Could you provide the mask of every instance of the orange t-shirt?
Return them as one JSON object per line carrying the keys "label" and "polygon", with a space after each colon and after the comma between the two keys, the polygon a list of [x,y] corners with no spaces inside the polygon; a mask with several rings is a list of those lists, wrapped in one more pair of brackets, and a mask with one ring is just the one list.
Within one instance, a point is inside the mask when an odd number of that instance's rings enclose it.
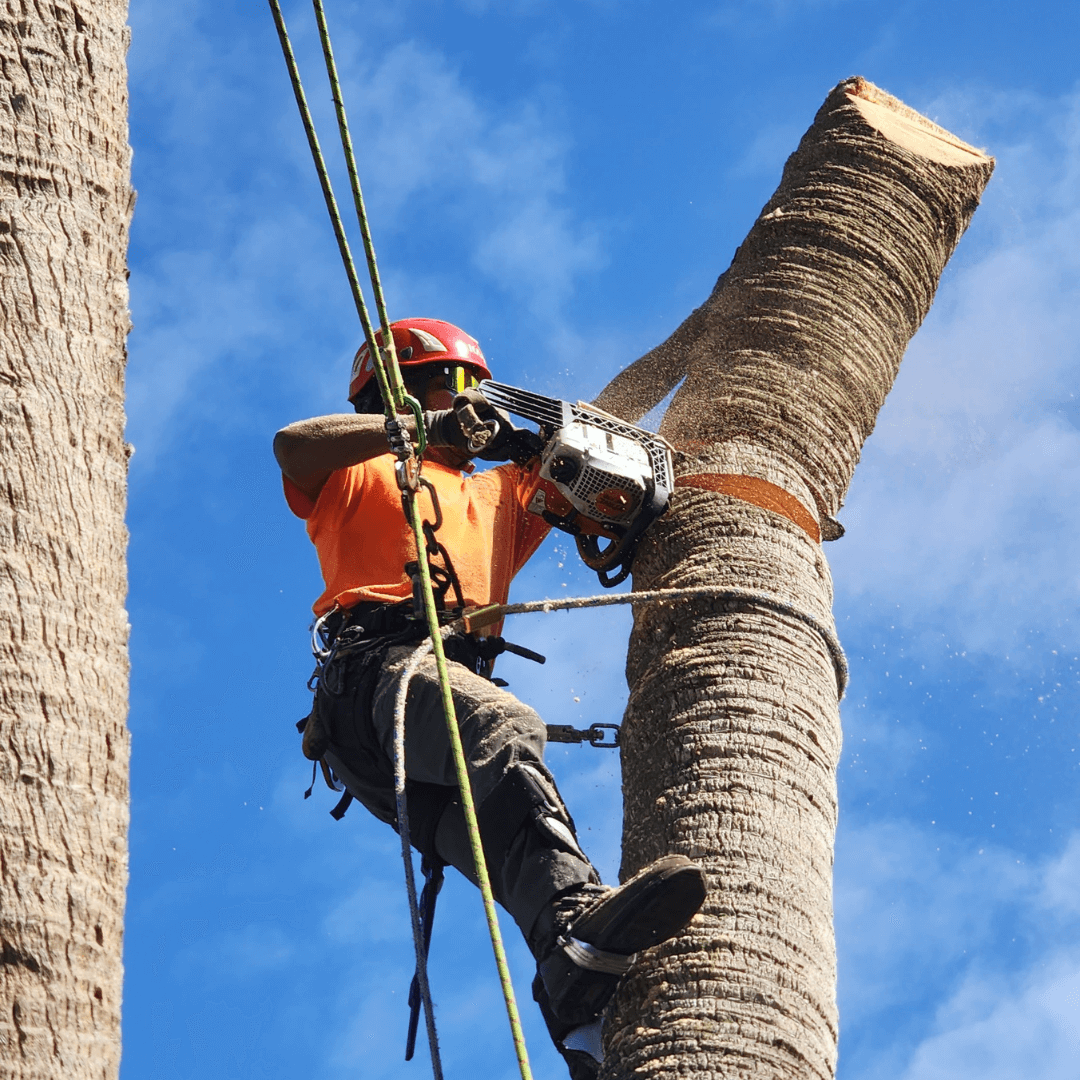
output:
{"label": "orange t-shirt", "polygon": [[[394,471],[395,457],[389,453],[332,473],[314,503],[284,476],[285,496],[293,512],[306,521],[308,534],[316,548],[326,588],[312,607],[318,616],[337,605],[348,608],[359,602],[395,602],[411,597],[412,588],[403,566],[417,558],[413,534],[405,519]],[[435,487],[444,519],[435,539],[449,552],[467,604],[506,603],[512,579],[537,549],[550,527],[542,518],[526,511],[526,502],[535,486],[535,469],[508,464],[468,477],[447,466],[425,460],[422,475]],[[430,492],[421,487],[417,502],[424,521],[436,521]]]}

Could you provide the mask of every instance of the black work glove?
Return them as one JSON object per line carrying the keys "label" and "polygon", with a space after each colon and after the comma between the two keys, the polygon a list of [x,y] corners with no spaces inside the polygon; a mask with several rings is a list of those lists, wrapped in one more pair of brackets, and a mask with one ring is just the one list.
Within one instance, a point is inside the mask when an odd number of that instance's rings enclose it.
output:
{"label": "black work glove", "polygon": [[424,420],[429,444],[433,446],[450,446],[474,457],[487,448],[497,436],[500,425],[500,416],[477,389],[469,389],[456,396],[451,410],[425,411]]}
{"label": "black work glove", "polygon": [[495,422],[494,435],[474,456],[487,461],[502,461],[511,460],[519,464],[523,464],[540,454],[544,444],[539,435],[527,428],[519,427],[512,422],[507,412],[494,406],[487,400],[479,389],[473,388],[464,391],[455,398],[454,411],[460,417],[463,427],[470,422],[468,418],[474,413],[481,422],[488,423]]}
{"label": "black work glove", "polygon": [[522,466],[539,455],[545,444],[538,434],[527,428],[515,426],[501,409],[496,411],[506,420],[500,419],[500,428],[495,438],[489,446],[475,456],[492,461],[512,461]]}
{"label": "black work glove", "polygon": [[494,461],[512,460],[522,462],[534,456],[543,445],[538,436],[526,429],[516,427],[506,412],[490,404],[479,389],[471,388],[455,396],[453,409],[424,412],[424,419],[429,445],[436,446],[451,446],[473,457]]}
{"label": "black work glove", "polygon": [[488,461],[504,461],[509,455],[501,453],[501,448],[514,428],[509,416],[489,402],[476,388],[463,391],[454,398],[454,408],[440,409],[423,414],[423,425],[428,433],[428,443],[432,446],[452,446],[473,458],[483,458]]}
{"label": "black work glove", "polygon": [[455,397],[454,410],[462,419],[463,426],[470,422],[468,418],[473,412],[480,421],[486,423],[495,422],[494,435],[474,456],[487,461],[502,461],[511,460],[521,465],[537,456],[543,448],[543,441],[537,434],[526,428],[518,427],[512,422],[508,413],[490,404],[479,389],[472,388]]}

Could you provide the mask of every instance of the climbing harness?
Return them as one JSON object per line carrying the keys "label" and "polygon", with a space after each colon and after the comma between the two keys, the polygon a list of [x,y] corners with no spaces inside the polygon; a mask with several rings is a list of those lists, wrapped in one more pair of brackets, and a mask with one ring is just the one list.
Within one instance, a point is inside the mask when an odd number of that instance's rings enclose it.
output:
{"label": "climbing harness", "polygon": [[[429,550],[417,502],[426,436],[421,402],[406,392],[398,364],[376,260],[322,0],[312,0],[351,188],[381,328],[382,348],[377,342],[301,81],[299,71],[278,0],[269,1],[295,97],[363,331],[384,406],[387,438],[397,459],[395,470],[406,518],[414,536],[419,559],[413,587],[426,615],[429,633],[428,648],[434,653],[447,729],[459,787],[459,795],[522,1080],[533,1079],[499,925],[463,749],[457,723],[428,559],[418,554]],[[426,953],[417,902],[405,802],[403,744],[395,747],[395,771],[403,775],[400,787],[395,780],[398,819],[417,959],[417,977],[425,1014],[435,1080],[442,1080],[432,1002],[426,972]],[[397,414],[410,411],[415,419],[417,444],[414,448]],[[494,433],[491,427],[469,433],[480,448]]]}

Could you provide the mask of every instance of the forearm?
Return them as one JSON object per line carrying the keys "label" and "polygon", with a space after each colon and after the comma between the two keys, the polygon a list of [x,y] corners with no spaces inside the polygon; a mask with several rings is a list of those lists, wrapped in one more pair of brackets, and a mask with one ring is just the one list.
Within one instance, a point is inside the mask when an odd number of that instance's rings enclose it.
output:
{"label": "forearm", "polygon": [[[383,416],[371,414],[334,414],[296,422],[280,430],[275,436],[273,445],[274,453],[282,472],[300,488],[314,497],[332,472],[387,453],[390,449],[385,433]],[[411,435],[415,435],[415,424],[411,416],[403,416],[399,418]]]}

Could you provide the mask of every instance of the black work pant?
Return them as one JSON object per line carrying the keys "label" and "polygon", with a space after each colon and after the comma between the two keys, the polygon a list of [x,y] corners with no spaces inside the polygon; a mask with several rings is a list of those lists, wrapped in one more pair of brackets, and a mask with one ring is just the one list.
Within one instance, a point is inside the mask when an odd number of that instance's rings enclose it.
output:
{"label": "black work pant", "polygon": [[[335,662],[346,666],[335,683],[342,689],[336,696],[321,688],[317,705],[332,739],[325,758],[356,799],[382,820],[397,827],[393,780],[394,706],[404,667],[416,645],[392,646],[379,666],[349,656]],[[406,792],[411,841],[425,855],[436,855],[475,882],[472,854],[457,793],[457,781],[434,659],[429,653],[413,677],[406,700],[405,731]],[[533,709],[461,664],[448,662],[457,720],[483,836],[485,829],[484,802],[499,789],[513,768],[524,765],[540,775],[561,808],[555,781],[543,763],[547,728]],[[579,884],[600,880],[577,844],[555,842],[544,831],[525,825],[506,847],[497,865],[488,864],[494,895],[528,937],[539,912],[558,894]]]}

